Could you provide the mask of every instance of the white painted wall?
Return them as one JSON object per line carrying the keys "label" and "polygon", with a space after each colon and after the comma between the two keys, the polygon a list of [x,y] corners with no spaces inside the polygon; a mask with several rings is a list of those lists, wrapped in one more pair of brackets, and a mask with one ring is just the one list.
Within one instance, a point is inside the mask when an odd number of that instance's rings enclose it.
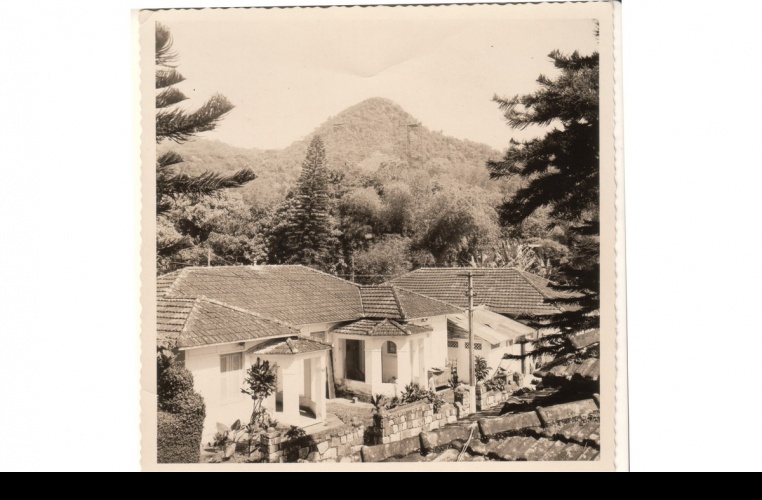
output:
{"label": "white painted wall", "polygon": [[410,321],[411,323],[432,328],[434,330],[429,334],[427,334],[426,347],[426,369],[433,367],[445,368],[449,355],[447,345],[447,320],[446,316],[438,316],[434,317]]}
{"label": "white painted wall", "polygon": [[[220,367],[220,356],[233,353],[243,353],[243,365],[239,375],[240,382],[242,388],[246,370],[256,361],[257,355],[246,355],[245,351],[263,341],[259,340],[254,342],[248,342],[244,345],[232,344],[185,350],[185,366],[194,375],[194,388],[203,397],[206,407],[206,417],[202,439],[204,444],[212,441],[216,430],[216,424],[219,422],[229,426],[237,420],[248,423],[253,407],[253,403],[249,396],[241,393],[232,401],[224,402],[220,397],[222,378]],[[298,391],[300,396],[305,394],[305,376],[303,363],[295,363],[291,370],[291,387]],[[275,396],[266,402],[266,406],[275,416]],[[323,325],[309,325],[308,329],[312,331],[322,331]],[[283,391],[283,379],[282,374],[278,378],[278,390]],[[279,364],[285,365],[291,362],[291,357],[283,357]],[[312,400],[317,399],[314,394]]]}
{"label": "white painted wall", "polygon": [[[498,367],[502,364],[510,372],[521,372],[521,360],[502,360],[505,354],[521,355],[521,346],[517,344],[506,346],[503,342],[499,348],[492,348],[489,342],[477,336],[476,335],[476,342],[482,344],[482,350],[474,350],[475,356],[480,356],[486,359],[488,366],[492,369],[490,376],[494,375]],[[470,385],[469,360],[469,350],[465,347],[468,340],[462,339],[457,340],[459,348],[448,348],[448,354],[451,359],[457,359],[457,366],[458,376],[461,381]]]}
{"label": "white painted wall", "polygon": [[[244,352],[248,347],[241,347],[237,344],[187,350],[185,353],[185,366],[193,374],[195,390],[203,397],[206,407],[206,418],[201,442],[205,444],[212,440],[216,431],[216,424],[219,422],[229,426],[238,419],[247,422],[251,414],[253,406],[251,399],[247,395],[241,394],[234,402],[223,403],[220,397],[221,384],[220,361],[220,356],[224,354]],[[241,383],[245,377],[246,363],[244,359],[243,369],[240,373]]]}

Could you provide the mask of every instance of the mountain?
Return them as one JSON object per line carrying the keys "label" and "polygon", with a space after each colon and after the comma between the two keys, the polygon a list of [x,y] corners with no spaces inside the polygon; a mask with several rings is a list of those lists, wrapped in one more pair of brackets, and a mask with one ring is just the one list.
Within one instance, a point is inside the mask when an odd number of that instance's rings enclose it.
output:
{"label": "mountain", "polygon": [[490,181],[485,164],[487,160],[501,158],[500,153],[486,145],[450,137],[429,129],[394,102],[383,98],[371,98],[349,108],[329,119],[307,136],[280,150],[259,150],[233,147],[218,141],[200,139],[181,145],[161,145],[159,151],[171,149],[181,154],[186,161],[181,168],[191,173],[199,173],[205,170],[224,172],[250,166],[259,177],[242,189],[245,200],[253,206],[267,208],[283,199],[298,177],[310,141],[316,135],[320,135],[324,141],[329,168],[343,172],[347,177],[372,176],[383,165],[394,165],[394,169],[423,170],[432,178],[448,178],[453,182],[479,187],[493,193],[509,194],[515,187],[507,181]]}

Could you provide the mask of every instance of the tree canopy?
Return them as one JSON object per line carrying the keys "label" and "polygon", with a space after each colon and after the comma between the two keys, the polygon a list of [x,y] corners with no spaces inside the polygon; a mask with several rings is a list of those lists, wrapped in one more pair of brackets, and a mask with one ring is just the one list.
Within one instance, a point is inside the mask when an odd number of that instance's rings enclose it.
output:
{"label": "tree canopy", "polygon": [[[170,149],[159,154],[156,161],[156,213],[158,218],[157,249],[158,268],[160,272],[168,270],[173,257],[183,250],[191,248],[199,240],[191,238],[183,228],[176,226],[165,217],[181,200],[191,200],[195,202],[226,189],[243,186],[257,177],[249,167],[230,173],[221,173],[210,170],[194,175],[179,170],[179,166],[184,162],[183,157]],[[156,74],[156,144],[168,140],[177,143],[187,142],[198,133],[213,130],[221,118],[233,109],[233,105],[222,95],[215,95],[195,111],[187,111],[176,106],[188,98],[175,86],[185,80],[176,68],[178,56],[173,49],[173,41],[169,28],[157,22],[155,30],[156,36],[155,52]]]}
{"label": "tree canopy", "polygon": [[568,335],[599,327],[599,111],[599,58],[597,52],[585,57],[576,52],[569,56],[554,50],[549,56],[560,73],[555,79],[542,75],[537,79],[540,89],[531,94],[506,98],[495,96],[494,101],[498,103],[510,127],[520,129],[536,126],[553,128],[541,137],[521,142],[513,141],[502,159],[487,164],[492,178],[517,177],[523,180],[523,186],[499,208],[503,224],[522,225],[543,211],[549,226],[563,229],[568,250],[558,269],[558,284],[554,286],[562,294],[552,301],[564,311],[560,314],[532,319],[534,325],[557,332],[546,336],[537,343],[534,355],[557,354],[573,350]]}
{"label": "tree canopy", "polygon": [[285,243],[284,255],[286,263],[299,263],[329,269],[334,258],[333,252],[336,248],[336,224],[331,212],[329,174],[326,164],[324,145],[320,137],[314,136],[302,166],[302,172],[287,213],[284,231]]}

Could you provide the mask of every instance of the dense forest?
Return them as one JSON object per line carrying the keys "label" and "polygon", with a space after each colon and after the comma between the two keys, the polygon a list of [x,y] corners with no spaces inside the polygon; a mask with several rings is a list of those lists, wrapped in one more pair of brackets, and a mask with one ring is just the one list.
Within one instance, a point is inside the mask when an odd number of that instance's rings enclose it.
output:
{"label": "dense forest", "polygon": [[[492,180],[486,163],[500,159],[501,154],[485,145],[449,137],[428,129],[392,101],[375,97],[352,107],[321,124],[313,133],[284,149],[267,151],[238,148],[216,141],[195,138],[177,145],[171,142],[159,144],[159,153],[175,152],[184,159],[176,168],[179,173],[195,176],[210,172],[227,175],[250,167],[257,177],[238,188],[220,190],[207,196],[180,199],[159,220],[160,238],[187,236],[191,242],[159,258],[159,273],[190,265],[205,265],[303,262],[360,282],[379,282],[421,266],[515,266],[551,277],[554,267],[565,256],[564,229],[552,226],[542,209],[528,220],[516,225],[501,225],[499,207],[523,185],[518,177]],[[324,174],[326,241],[326,254],[318,260],[295,257],[284,240],[285,227],[293,217],[295,197],[304,186],[304,169],[310,146],[319,137],[323,150],[319,168]]]}

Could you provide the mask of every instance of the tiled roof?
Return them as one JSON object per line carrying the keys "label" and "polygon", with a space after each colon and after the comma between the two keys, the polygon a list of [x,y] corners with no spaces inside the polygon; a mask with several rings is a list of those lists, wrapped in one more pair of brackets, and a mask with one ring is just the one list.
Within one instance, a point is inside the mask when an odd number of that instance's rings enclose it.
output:
{"label": "tiled roof", "polygon": [[182,331],[192,310],[196,303],[196,299],[163,299],[159,298],[157,304],[157,340],[158,346],[170,350],[176,347],[178,337]]}
{"label": "tiled roof", "polygon": [[574,359],[573,355],[567,355],[559,358],[535,372],[535,375],[544,378],[548,377],[565,379],[570,381],[574,379],[581,379],[593,381],[598,381],[600,377],[600,360],[597,356],[581,360]]}
{"label": "tiled roof", "polygon": [[485,305],[499,314],[518,315],[535,315],[554,314],[559,312],[559,308],[546,302],[546,299],[569,297],[569,294],[557,291],[550,287],[548,281],[529,273],[510,268],[488,269],[442,268],[422,268],[392,280],[388,284],[395,285],[448,303],[463,308],[468,306],[466,273],[472,271],[474,276],[475,305]]}
{"label": "tiled roof", "polygon": [[198,297],[203,296],[236,307],[295,325],[355,320],[363,317],[363,309],[358,286],[342,279],[302,266],[231,266],[227,267],[198,267],[188,268],[160,277],[157,282],[160,296],[175,298]]}
{"label": "tiled roof", "polygon": [[291,355],[321,351],[330,350],[332,346],[315,340],[294,337],[290,338],[284,338],[269,340],[251,348],[247,352],[248,354],[275,355]]}
{"label": "tiled roof", "polygon": [[172,349],[176,347],[181,349],[228,343],[248,341],[263,338],[293,335],[299,332],[285,323],[201,297],[194,299],[159,298],[157,306],[157,330],[159,345]]}
{"label": "tiled roof", "polygon": [[432,328],[411,324],[402,324],[396,321],[388,319],[363,319],[337,328],[331,331],[331,333],[349,335],[374,336],[408,336],[432,331]]}
{"label": "tiled roof", "polygon": [[403,320],[453,314],[461,312],[458,308],[438,300],[394,286],[365,286],[361,288],[361,292],[364,315],[369,318],[386,318]]}

